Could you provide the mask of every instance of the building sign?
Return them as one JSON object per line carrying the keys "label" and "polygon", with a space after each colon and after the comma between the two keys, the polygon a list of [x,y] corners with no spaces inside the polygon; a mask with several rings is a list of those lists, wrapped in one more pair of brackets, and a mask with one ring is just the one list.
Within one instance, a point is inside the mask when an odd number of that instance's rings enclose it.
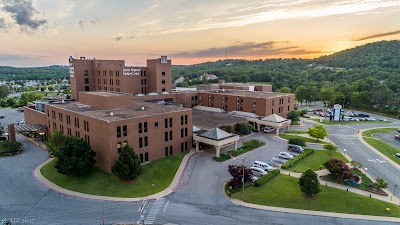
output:
{"label": "building sign", "polygon": [[123,70],[123,75],[140,75],[141,71],[140,68],[126,67],[124,67]]}
{"label": "building sign", "polygon": [[342,105],[336,104],[334,106],[333,116],[333,120],[336,121],[341,121],[341,115],[342,109]]}
{"label": "building sign", "polygon": [[168,63],[167,56],[161,56],[161,63],[165,64]]}
{"label": "building sign", "polygon": [[74,77],[74,67],[73,60],[72,56],[70,56],[69,61],[69,73],[71,78]]}

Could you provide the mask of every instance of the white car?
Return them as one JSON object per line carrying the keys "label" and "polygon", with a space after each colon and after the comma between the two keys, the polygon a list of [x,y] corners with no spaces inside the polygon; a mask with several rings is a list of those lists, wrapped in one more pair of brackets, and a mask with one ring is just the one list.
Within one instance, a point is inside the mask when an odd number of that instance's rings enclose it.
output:
{"label": "white car", "polygon": [[370,121],[375,121],[377,120],[373,117],[369,117]]}
{"label": "white car", "polygon": [[21,125],[25,124],[25,120],[23,120],[15,122],[16,125]]}
{"label": "white car", "polygon": [[287,160],[294,158],[294,156],[289,153],[285,152],[280,152],[278,156],[280,158],[285,159],[289,159]]}
{"label": "white car", "polygon": [[264,129],[264,133],[270,133],[274,131],[276,129],[273,127],[265,127]]}

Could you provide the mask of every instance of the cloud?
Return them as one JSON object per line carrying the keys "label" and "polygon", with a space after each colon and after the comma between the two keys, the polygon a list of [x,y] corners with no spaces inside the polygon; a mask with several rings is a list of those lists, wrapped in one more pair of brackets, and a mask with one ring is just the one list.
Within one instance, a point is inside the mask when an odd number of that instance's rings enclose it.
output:
{"label": "cloud", "polygon": [[356,41],[362,41],[370,39],[382,37],[389,36],[393,35],[400,34],[400,30],[398,30],[396,31],[383,33],[371,35],[372,36],[367,36],[359,39],[353,40]]}
{"label": "cloud", "polygon": [[4,18],[0,18],[0,29],[3,29],[7,28]]}
{"label": "cloud", "polygon": [[233,58],[254,56],[259,57],[286,55],[290,56],[297,55],[305,55],[310,54],[325,53],[320,51],[313,51],[301,49],[296,46],[278,46],[283,43],[281,42],[268,41],[268,42],[257,43],[251,42],[241,43],[225,47],[211,48],[189,52],[181,52],[170,54],[168,54],[172,57],[179,58],[218,58],[225,57],[227,51],[231,54]]}
{"label": "cloud", "polygon": [[32,1],[26,0],[2,0],[3,6],[2,10],[11,14],[11,18],[15,20],[15,23],[19,25],[22,32],[23,31],[27,31],[36,30],[40,27],[45,25],[49,22],[45,19],[40,19],[36,18],[36,15],[40,12],[34,8]]}

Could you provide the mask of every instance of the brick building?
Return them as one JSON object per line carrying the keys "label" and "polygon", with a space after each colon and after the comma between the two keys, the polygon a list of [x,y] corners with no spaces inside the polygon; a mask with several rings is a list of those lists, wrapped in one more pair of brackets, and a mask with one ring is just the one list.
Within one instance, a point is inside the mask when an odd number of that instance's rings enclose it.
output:
{"label": "brick building", "polygon": [[136,94],[142,93],[143,94],[155,92],[155,93],[170,92],[172,87],[172,81],[171,60],[166,59],[166,55],[156,59],[147,59],[147,67],[136,67],[126,66],[124,60],[109,60],[87,59],[83,57],[76,59],[70,57],[69,61],[71,88],[71,97],[74,99],[79,99],[78,93],[86,91],[106,91]]}
{"label": "brick building", "polygon": [[111,172],[111,168],[114,162],[118,157],[118,153],[123,146],[127,143],[132,146],[137,154],[139,155],[142,162],[152,161],[192,149],[192,111],[186,108],[162,105],[137,101],[133,101],[132,95],[128,94],[108,92],[80,92],[80,102],[56,102],[47,104],[45,112],[47,128],[50,134],[54,131],[60,131],[67,135],[75,136],[83,139],[89,143],[92,148],[96,153],[96,164],[105,171]]}

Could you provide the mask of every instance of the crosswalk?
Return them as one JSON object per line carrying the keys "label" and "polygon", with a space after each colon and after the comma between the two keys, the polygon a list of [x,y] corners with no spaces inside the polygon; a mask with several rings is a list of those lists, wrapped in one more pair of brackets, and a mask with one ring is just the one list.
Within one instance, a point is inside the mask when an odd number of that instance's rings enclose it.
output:
{"label": "crosswalk", "polygon": [[330,134],[330,136],[345,137],[356,137],[356,135],[344,134]]}
{"label": "crosswalk", "polygon": [[163,204],[165,199],[163,198],[158,198],[160,199],[156,199],[147,216],[144,221],[145,224],[153,224],[159,211]]}

